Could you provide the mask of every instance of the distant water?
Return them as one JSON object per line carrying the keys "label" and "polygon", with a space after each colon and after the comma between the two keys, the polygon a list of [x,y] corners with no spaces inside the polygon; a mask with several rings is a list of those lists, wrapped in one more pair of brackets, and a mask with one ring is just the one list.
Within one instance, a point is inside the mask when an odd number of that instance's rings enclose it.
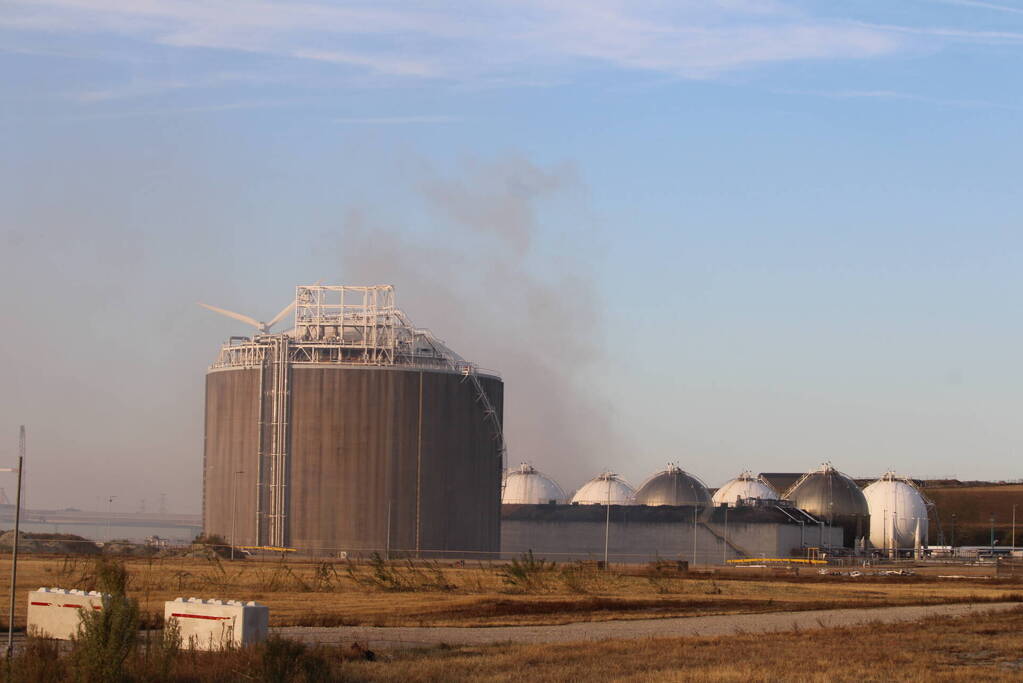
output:
{"label": "distant water", "polygon": [[[177,526],[166,527],[156,526],[119,526],[115,524],[58,524],[39,522],[23,522],[19,525],[22,531],[36,533],[60,533],[77,535],[91,540],[100,541],[123,539],[140,542],[149,536],[158,536],[175,544],[191,542],[202,530],[197,526],[192,528]],[[14,528],[11,521],[2,525],[7,530]]]}

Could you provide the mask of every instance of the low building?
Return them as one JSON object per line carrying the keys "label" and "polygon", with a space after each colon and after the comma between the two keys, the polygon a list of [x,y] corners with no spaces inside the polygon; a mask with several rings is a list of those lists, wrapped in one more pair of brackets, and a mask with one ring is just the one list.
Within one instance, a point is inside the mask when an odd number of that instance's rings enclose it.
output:
{"label": "low building", "polygon": [[805,557],[807,548],[842,547],[842,528],[827,526],[803,511],[779,503],[736,508],[691,506],[570,505],[502,505],[501,548],[504,558],[530,551],[553,561],[603,560],[606,543],[608,560],[614,562],[647,562],[657,560],[685,560],[695,564],[719,564],[731,559]]}

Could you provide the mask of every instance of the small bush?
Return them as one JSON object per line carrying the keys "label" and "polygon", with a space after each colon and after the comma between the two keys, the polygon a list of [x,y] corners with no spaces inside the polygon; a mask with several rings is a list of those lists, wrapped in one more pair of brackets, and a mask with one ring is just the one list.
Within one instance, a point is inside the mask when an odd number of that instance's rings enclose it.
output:
{"label": "small bush", "polygon": [[531,589],[539,586],[543,574],[555,568],[555,562],[548,562],[543,559],[536,559],[531,549],[526,552],[513,558],[510,564],[505,566],[501,570],[502,578],[506,584],[521,589]]}
{"label": "small bush", "polygon": [[77,633],[73,640],[71,659],[76,672],[81,679],[88,682],[107,683],[125,679],[124,664],[137,646],[140,620],[138,603],[125,595],[130,576],[122,562],[101,557],[96,562],[94,569],[98,590],[108,594],[102,610],[80,609],[82,619]]}

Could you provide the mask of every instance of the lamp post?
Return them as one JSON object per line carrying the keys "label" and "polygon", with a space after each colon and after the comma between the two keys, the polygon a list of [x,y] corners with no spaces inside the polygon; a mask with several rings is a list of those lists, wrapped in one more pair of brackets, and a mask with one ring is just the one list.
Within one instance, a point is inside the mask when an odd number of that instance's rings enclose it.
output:
{"label": "lamp post", "polygon": [[609,535],[610,508],[611,502],[611,481],[609,477],[607,481],[607,500],[606,509],[605,532],[604,557],[604,568],[606,572],[609,568],[608,563]]}
{"label": "lamp post", "polygon": [[[9,472],[17,472],[17,488],[15,508],[15,516],[14,539],[12,549],[12,557],[8,625],[8,635],[6,651],[6,655],[9,661],[13,650],[13,634],[16,593],[17,567],[18,551],[20,528],[20,519],[22,484],[22,476],[24,455],[19,455],[17,468],[2,468],[0,471]],[[24,452],[24,427],[21,427],[21,451]]]}
{"label": "lamp post", "polygon": [[112,503],[118,496],[114,495],[108,496],[108,516],[106,522],[106,539],[108,542],[112,540],[110,528],[111,528],[112,507]]}
{"label": "lamp post", "polygon": [[1016,512],[1017,504],[1013,504],[1012,509],[1012,520],[1011,541],[1010,558],[1014,556],[1016,543],[1016,534],[1015,530],[1016,522]]}
{"label": "lamp post", "polygon": [[727,502],[724,507],[724,526],[723,549],[723,564],[727,566],[727,555],[728,533],[728,507]]}
{"label": "lamp post", "polygon": [[236,471],[234,474],[234,482],[232,500],[232,522],[230,559],[233,561],[235,558],[236,534],[237,501],[238,475],[244,474],[244,471]]}
{"label": "lamp post", "polygon": [[995,513],[991,513],[990,520],[990,549],[991,557],[994,558],[994,546],[995,542],[994,533]]}
{"label": "lamp post", "polygon": [[957,515],[954,511],[951,516],[951,530],[950,551],[950,555],[954,557],[955,555],[955,527]]}

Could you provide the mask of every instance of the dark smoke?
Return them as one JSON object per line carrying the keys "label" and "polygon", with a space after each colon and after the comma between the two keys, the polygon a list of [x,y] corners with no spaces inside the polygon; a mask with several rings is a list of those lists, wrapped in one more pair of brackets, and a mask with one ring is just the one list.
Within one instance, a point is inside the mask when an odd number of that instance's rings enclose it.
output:
{"label": "dark smoke", "polygon": [[[501,373],[505,381],[505,431],[509,446],[508,465],[527,460],[556,477],[568,490],[579,485],[605,464],[622,459],[611,424],[611,410],[589,381],[606,361],[602,349],[603,307],[591,263],[593,229],[580,216],[586,215],[581,184],[573,167],[566,165],[545,168],[519,158],[489,162],[467,162],[448,175],[428,169],[410,191],[423,206],[424,223],[401,228],[389,227],[358,209],[349,210],[344,222],[342,244],[343,282],[350,284],[395,284],[398,305],[420,326],[427,327],[464,357]],[[558,214],[558,233],[542,219],[550,214]]]}

